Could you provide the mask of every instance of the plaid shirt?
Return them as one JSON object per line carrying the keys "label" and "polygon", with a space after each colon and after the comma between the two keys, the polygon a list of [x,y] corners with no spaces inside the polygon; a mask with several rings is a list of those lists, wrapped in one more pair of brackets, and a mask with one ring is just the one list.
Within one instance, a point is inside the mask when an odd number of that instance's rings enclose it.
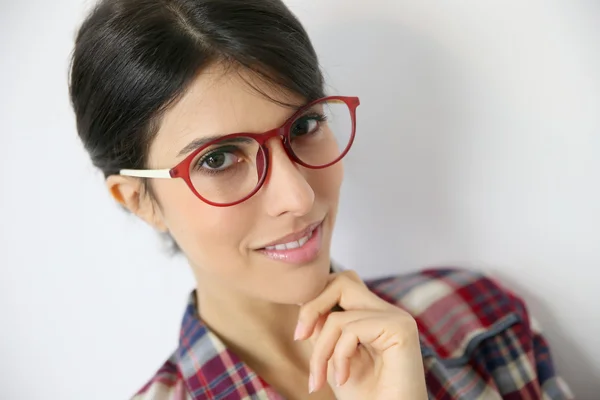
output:
{"label": "plaid shirt", "polygon": [[[541,334],[537,324],[532,321],[522,300],[489,278],[472,271],[456,269],[431,269],[407,275],[374,280],[366,282],[373,293],[407,311],[416,319],[419,328],[429,399],[457,400],[527,399],[560,400],[574,398],[565,382],[556,374],[547,342]],[[225,346],[221,340],[198,318],[195,293],[192,293],[183,320],[178,349],[163,365],[149,382],[134,396],[132,400],[260,400],[283,400],[280,395]]]}

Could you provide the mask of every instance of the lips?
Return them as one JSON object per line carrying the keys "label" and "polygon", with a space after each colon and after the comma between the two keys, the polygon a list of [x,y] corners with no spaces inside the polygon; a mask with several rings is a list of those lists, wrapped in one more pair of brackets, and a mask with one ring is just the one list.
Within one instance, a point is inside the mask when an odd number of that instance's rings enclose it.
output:
{"label": "lips", "polygon": [[278,239],[269,243],[259,249],[276,250],[281,250],[292,249],[297,248],[302,246],[311,238],[314,231],[323,221],[321,221],[314,223],[301,230],[285,236]]}
{"label": "lips", "polygon": [[314,231],[315,230],[311,231],[306,235],[297,240],[291,241],[286,243],[269,246],[265,247],[266,250],[289,250],[301,247],[312,237]]}
{"label": "lips", "polygon": [[[299,232],[285,237],[265,248],[256,250],[264,256],[274,261],[298,267],[304,266],[315,265],[313,262],[318,258],[321,250],[323,239],[323,224],[319,223],[312,231],[310,229],[314,224]],[[294,238],[308,230],[308,233],[296,240],[289,242],[284,241],[291,237]]]}

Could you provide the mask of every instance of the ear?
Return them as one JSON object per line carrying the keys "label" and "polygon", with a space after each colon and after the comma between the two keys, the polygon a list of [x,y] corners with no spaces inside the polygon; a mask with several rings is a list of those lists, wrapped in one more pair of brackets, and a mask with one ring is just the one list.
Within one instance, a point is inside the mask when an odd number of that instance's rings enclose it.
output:
{"label": "ear", "polygon": [[141,179],[137,178],[118,175],[111,175],[106,180],[106,184],[110,194],[117,202],[134,214],[156,229],[162,232],[167,232],[168,230],[159,207],[152,199],[150,195],[144,190],[143,184]]}

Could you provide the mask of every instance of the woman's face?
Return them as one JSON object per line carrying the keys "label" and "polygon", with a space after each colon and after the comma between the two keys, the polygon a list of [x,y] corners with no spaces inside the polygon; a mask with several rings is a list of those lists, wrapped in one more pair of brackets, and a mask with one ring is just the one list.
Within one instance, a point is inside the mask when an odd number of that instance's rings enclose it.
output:
{"label": "woman's face", "polygon": [[[205,287],[280,303],[295,304],[314,298],[325,286],[329,271],[331,238],[337,211],[343,168],[341,162],[324,169],[308,169],[298,165],[289,159],[279,138],[272,138],[267,145],[270,151],[270,169],[264,185],[253,197],[237,205],[226,207],[213,207],[197,198],[182,179],[154,179],[151,183],[156,202],[151,220],[158,227],[168,230],[191,263],[198,282]],[[282,99],[282,93],[274,91],[250,75],[235,71],[225,73],[216,66],[199,75],[179,102],[166,112],[149,153],[149,168],[171,168],[187,156],[179,152],[190,143],[201,138],[240,132],[261,133],[282,125],[296,110],[281,106],[256,93],[244,80],[248,80],[275,98],[303,106],[303,100],[293,96]],[[290,252],[270,251],[264,248],[269,245],[294,242],[294,238],[304,245]]]}

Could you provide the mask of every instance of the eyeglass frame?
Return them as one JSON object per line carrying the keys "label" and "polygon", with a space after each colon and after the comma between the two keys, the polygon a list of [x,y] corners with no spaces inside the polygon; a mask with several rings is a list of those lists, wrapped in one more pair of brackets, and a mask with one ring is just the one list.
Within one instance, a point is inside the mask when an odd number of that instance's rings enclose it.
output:
{"label": "eyeglass frame", "polygon": [[[244,132],[228,134],[210,141],[194,150],[175,166],[169,169],[121,169],[118,174],[125,176],[144,178],[152,178],[171,179],[180,178],[184,180],[191,191],[202,201],[212,206],[219,207],[229,207],[242,203],[256,194],[262,187],[267,177],[270,165],[269,150],[266,143],[274,137],[281,136],[284,149],[290,160],[306,168],[313,169],[324,169],[337,163],[348,153],[354,141],[356,130],[356,109],[360,104],[359,97],[343,96],[327,96],[310,102],[299,109],[279,127],[262,133],[250,133]],[[218,203],[210,201],[198,193],[190,176],[190,170],[191,164],[199,153],[216,143],[239,137],[246,137],[255,140],[264,154],[264,163],[263,172],[258,181],[255,188],[247,195],[241,199],[230,203]],[[346,148],[334,161],[321,166],[314,166],[304,163],[292,150],[290,138],[292,125],[300,116],[316,104],[329,101],[341,101],[348,106],[352,122],[352,132]]]}

